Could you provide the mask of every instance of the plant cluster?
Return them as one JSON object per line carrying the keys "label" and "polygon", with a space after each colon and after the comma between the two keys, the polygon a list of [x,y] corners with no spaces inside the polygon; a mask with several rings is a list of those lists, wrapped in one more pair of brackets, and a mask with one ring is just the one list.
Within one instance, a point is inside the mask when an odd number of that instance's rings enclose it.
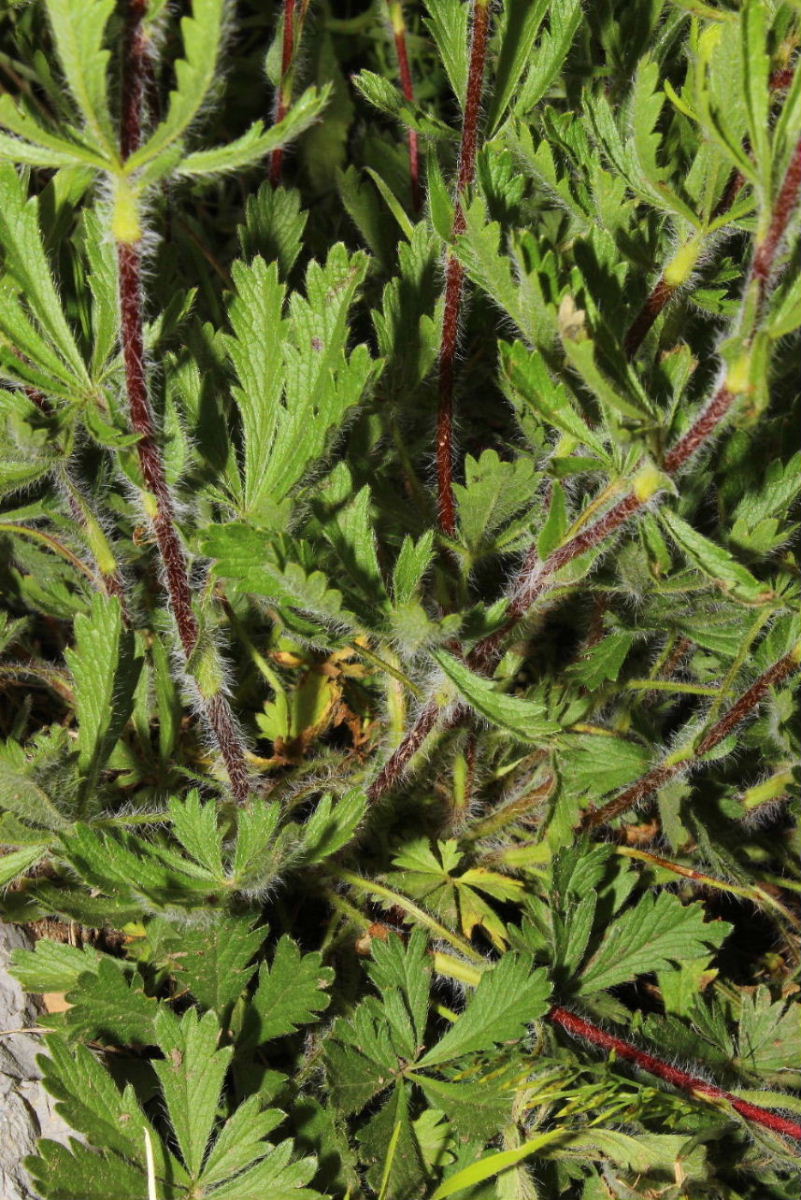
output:
{"label": "plant cluster", "polygon": [[45,1082],[78,1136],[66,1146],[43,1140],[28,1168],[44,1200],[447,1200],[627,1200],[631,1197],[797,1200],[801,1195],[800,723],[794,695],[801,663],[798,496],[801,141],[801,9],[789,0],[408,0],[286,0],[272,7],[246,0],[13,0],[0,13],[0,416],[1,680],[0,877],[4,918],[50,932],[14,957],[15,976],[33,993],[63,993],[65,1010],[43,1017]]}

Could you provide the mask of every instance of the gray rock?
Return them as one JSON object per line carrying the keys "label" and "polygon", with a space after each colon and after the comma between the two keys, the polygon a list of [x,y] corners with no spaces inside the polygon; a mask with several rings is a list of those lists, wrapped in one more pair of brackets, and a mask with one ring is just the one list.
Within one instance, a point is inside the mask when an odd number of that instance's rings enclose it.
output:
{"label": "gray rock", "polygon": [[35,1000],[27,995],[7,971],[11,951],[16,948],[29,948],[32,942],[21,928],[0,922],[0,1055],[0,1200],[38,1200],[23,1164],[26,1156],[35,1150],[37,1138],[43,1136],[64,1142],[71,1132],[55,1111],[53,1101],[41,1084],[41,1074],[35,1058],[42,1048],[40,1036],[21,1033],[5,1034],[5,1031],[35,1027],[38,1023],[40,1011]]}

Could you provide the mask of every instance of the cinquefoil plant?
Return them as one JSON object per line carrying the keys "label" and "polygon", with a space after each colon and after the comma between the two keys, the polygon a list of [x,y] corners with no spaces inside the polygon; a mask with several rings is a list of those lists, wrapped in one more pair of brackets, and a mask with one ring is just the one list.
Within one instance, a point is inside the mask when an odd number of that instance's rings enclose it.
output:
{"label": "cinquefoil plant", "polygon": [[0,321],[4,739],[0,748],[0,876],[6,920],[49,923],[50,935],[16,956],[15,974],[31,992],[65,993],[67,1010],[45,1018],[44,1079],[79,1137],[66,1146],[43,1140],[28,1169],[44,1200],[358,1200],[688,1197],[789,1200],[801,1196],[798,713],[793,699],[801,658],[798,563],[801,90],[799,6],[774,0],[538,0],[248,4],[130,0],[33,0],[4,7],[0,110]]}

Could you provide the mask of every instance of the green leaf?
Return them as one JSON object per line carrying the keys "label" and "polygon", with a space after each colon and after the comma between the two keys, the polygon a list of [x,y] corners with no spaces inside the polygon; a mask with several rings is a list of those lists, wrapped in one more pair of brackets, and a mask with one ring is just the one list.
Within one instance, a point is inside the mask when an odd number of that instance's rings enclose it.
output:
{"label": "green leaf", "polygon": [[278,1109],[261,1110],[261,1097],[253,1094],[242,1102],[222,1127],[212,1146],[204,1165],[202,1181],[205,1188],[235,1176],[243,1169],[262,1157],[273,1148],[264,1144],[263,1140],[283,1120],[284,1114]]}
{"label": "green leaf", "polygon": [[129,978],[104,956],[91,970],[79,976],[74,986],[66,995],[71,1006],[65,1018],[70,1034],[79,1034],[83,1040],[96,1039],[109,1044],[146,1046],[156,1042],[155,1021],[160,1007],[158,1001],[145,994],[143,980],[136,974]]}
{"label": "green leaf", "polygon": [[44,1042],[49,1056],[43,1060],[44,1076],[48,1089],[58,1102],[58,1111],[73,1129],[85,1135],[93,1144],[109,1153],[122,1155],[144,1169],[145,1162],[143,1130],[147,1129],[160,1159],[161,1143],[140,1108],[130,1087],[121,1093],[111,1076],[98,1060],[84,1045],[69,1045],[61,1036],[49,1035]]}
{"label": "green leaf", "polygon": [[175,64],[176,89],[171,92],[166,117],[158,125],[142,147],[129,158],[126,165],[128,171],[132,172],[153,160],[185,135],[199,112],[215,79],[218,55],[220,50],[225,9],[225,0],[193,0],[192,15],[181,18],[181,29],[185,56]]}
{"label": "green leaf", "polygon": [[38,1146],[39,1157],[28,1161],[33,1178],[47,1181],[47,1194],[74,1200],[108,1200],[112,1196],[125,1200],[141,1200],[146,1182],[145,1131],[149,1135],[157,1175],[160,1179],[169,1178],[179,1187],[187,1181],[182,1166],[166,1149],[143,1113],[130,1084],[121,1092],[111,1076],[87,1048],[80,1045],[72,1046],[56,1035],[46,1038],[47,1057],[40,1060],[48,1090],[56,1099],[58,1112],[72,1129],[84,1135],[100,1152],[92,1151],[72,1139],[69,1149],[42,1140]]}
{"label": "green leaf", "polygon": [[600,944],[585,965],[580,976],[578,994],[590,994],[633,979],[638,975],[665,968],[672,963],[700,957],[711,948],[718,948],[733,927],[722,921],[704,922],[705,910],[701,903],[695,902],[685,906],[678,897],[670,893],[662,892],[656,895],[644,895],[606,930]]}
{"label": "green leaf", "polygon": [[788,1005],[783,1001],[772,1002],[768,987],[760,986],[751,994],[744,992],[739,999],[741,1004],[737,1040],[739,1062],[757,1074],[771,1073],[777,1076],[776,1082],[780,1082],[781,1072],[801,1069],[801,1025],[797,1005]]}
{"label": "green leaf", "polygon": [[222,836],[218,829],[218,812],[214,802],[201,803],[198,791],[193,788],[184,799],[172,798],[168,801],[168,811],[172,824],[173,833],[190,855],[214,877],[222,881],[225,877],[222,855]]}
{"label": "green leaf", "polygon": [[434,557],[433,542],[433,531],[428,531],[415,542],[409,535],[405,537],[393,569],[392,589],[396,605],[404,605],[410,603],[417,595],[421,587],[423,579]]}
{"label": "green leaf", "polygon": [[325,990],[333,980],[333,970],[322,965],[322,958],[318,951],[302,955],[297,945],[288,935],[281,938],[276,947],[271,965],[262,964],[259,974],[259,981],[245,1017],[245,1028],[248,1041],[257,1044],[296,1032],[300,1026],[316,1021],[319,1014],[329,1006],[330,999]]}
{"label": "green leaf", "polygon": [[68,1147],[48,1139],[41,1139],[38,1144],[38,1154],[26,1161],[31,1176],[41,1195],[57,1196],[59,1200],[108,1200],[112,1196],[117,1200],[142,1200],[143,1190],[147,1185],[146,1171],[137,1168],[121,1156],[99,1155],[73,1138]]}
{"label": "green leaf", "polygon": [[258,254],[267,262],[277,261],[281,278],[286,279],[301,250],[303,235],[308,215],[300,210],[300,192],[281,187],[276,188],[267,179],[256,192],[246,198],[244,224],[239,227],[238,233],[243,255],[249,259]]}
{"label": "green leaf", "polygon": [[276,148],[285,146],[296,138],[314,123],[323,111],[329,98],[330,88],[324,87],[319,90],[313,87],[307,89],[294,101],[289,111],[283,119],[266,129],[261,121],[254,122],[245,133],[233,141],[222,146],[193,152],[180,160],[174,170],[174,174],[180,177],[194,177],[240,170],[261,161]]}
{"label": "green leaf", "polygon": [[[398,935],[392,935],[385,941],[374,939],[372,945],[373,962],[367,968],[370,978],[386,1005],[389,1019],[393,1024],[399,1052],[405,1059],[414,1060],[423,1044],[427,1019],[432,969],[425,933],[419,927],[414,929],[406,946]],[[399,1006],[391,1005],[390,997],[396,994],[403,1003]]]}
{"label": "green leaf", "polygon": [[373,1189],[385,1200],[407,1200],[411,1196],[419,1195],[425,1176],[420,1146],[409,1114],[410,1088],[402,1081],[398,1081],[389,1099],[359,1132],[357,1136],[362,1148],[361,1158],[368,1166],[367,1179]]}
{"label": "green leaf", "polygon": [[639,742],[610,733],[570,733],[565,736],[566,756],[564,766],[564,784],[568,789],[595,797],[603,795],[631,782],[646,771],[651,761],[651,752]]}
{"label": "green leaf", "polygon": [[24,846],[16,851],[7,852],[0,857],[0,887],[5,887],[16,880],[37,863],[43,857],[44,849],[42,845]]}
{"label": "green leaf", "polygon": [[46,0],[47,11],[53,31],[57,51],[67,82],[92,138],[105,157],[113,161],[116,157],[115,138],[108,106],[108,85],[107,74],[110,52],[103,48],[104,31],[114,7],[114,0]]}
{"label": "green leaf", "polygon": [[469,45],[468,29],[469,17],[469,6],[455,3],[451,0],[426,0],[426,6],[431,16],[423,21],[432,36],[447,74],[454,94],[462,107],[464,107],[467,85],[469,61],[468,53]]}
{"label": "green leaf", "polygon": [[743,95],[748,116],[749,141],[754,153],[754,158],[763,180],[771,181],[770,133],[771,121],[770,117],[771,101],[769,80],[771,63],[766,43],[767,23],[764,5],[757,0],[747,0],[740,12]]}
{"label": "green leaf", "polygon": [[281,812],[280,806],[276,802],[269,803],[257,798],[247,809],[240,811],[237,826],[237,837],[232,866],[232,876],[238,888],[247,888],[259,883],[264,879],[263,870],[265,860],[269,865],[271,848],[275,843]]}
{"label": "green leaf", "polygon": [[183,926],[179,932],[173,931],[165,940],[165,965],[181,986],[189,991],[202,1007],[213,1010],[222,1022],[225,1018],[226,1010],[235,1002],[246,988],[256,969],[255,965],[248,965],[259,949],[267,933],[266,927],[253,928],[253,917],[236,917],[218,913],[210,915],[197,924]]}
{"label": "green leaf", "polygon": [[560,730],[560,726],[546,718],[544,705],[540,701],[522,699],[496,690],[496,685],[490,680],[477,674],[462,662],[443,650],[431,650],[432,655],[465,700],[479,713],[492,723],[512,733],[519,739],[526,742],[546,741]]}
{"label": "green leaf", "polygon": [[677,514],[666,509],[659,513],[660,521],[693,565],[712,580],[724,591],[746,603],[761,603],[770,598],[771,592],[726,550],[699,533]]}
{"label": "green leaf", "polygon": [[257,257],[248,265],[238,262],[233,265],[232,272],[236,293],[228,312],[234,336],[226,338],[226,344],[241,385],[233,391],[242,419],[244,450],[244,513],[257,513],[263,496],[272,494],[265,482],[278,420],[283,384],[283,344],[287,323],[281,318],[286,288],[279,281],[277,263],[266,264],[262,258]]}
{"label": "green leaf", "polygon": [[210,1200],[252,1200],[256,1197],[268,1197],[272,1200],[325,1200],[318,1192],[303,1185],[310,1181],[316,1170],[316,1161],[311,1156],[292,1160],[293,1143],[288,1139],[275,1146],[265,1147],[267,1152],[257,1164],[216,1188],[210,1195]]}
{"label": "green leaf", "polygon": [[513,110],[523,116],[541,101],[561,70],[584,14],[580,0],[550,0],[548,7],[549,28],[541,38],[536,52],[530,59],[527,73],[513,100]]}
{"label": "green leaf", "polygon": [[531,510],[535,499],[539,475],[532,461],[523,457],[510,461],[501,460],[496,451],[491,449],[483,452],[478,460],[467,454],[465,460],[465,485],[454,484],[454,495],[457,501],[460,532],[474,559],[495,548],[502,548],[515,534],[523,531],[523,521],[514,521],[515,517],[524,510]]}
{"label": "green leaf", "polygon": [[304,865],[322,862],[340,850],[352,840],[365,815],[367,808],[367,796],[360,788],[352,788],[335,802],[331,795],[323,796],[303,826],[303,841],[301,853]]}
{"label": "green leaf", "polygon": [[588,649],[582,656],[581,661],[571,667],[571,675],[587,688],[594,690],[607,681],[616,681],[624,661],[637,638],[637,634],[632,631],[620,631],[603,638]]}
{"label": "green leaf", "polygon": [[[103,155],[82,143],[53,133],[37,120],[34,110],[24,102],[18,104],[8,92],[0,96],[0,126],[16,134],[17,138],[2,137],[3,157],[7,157],[13,162],[58,166],[67,166],[79,163],[87,164],[95,169],[102,169],[107,165]],[[63,163],[56,161],[63,158]]]}
{"label": "green leaf", "polygon": [[501,382],[514,407],[519,410],[530,407],[552,426],[570,435],[596,453],[604,464],[608,460],[608,453],[602,442],[575,409],[569,394],[564,385],[552,379],[541,354],[529,350],[520,342],[510,344],[501,342],[500,346],[501,354]]}
{"label": "green leaf", "polygon": [[398,1060],[380,1003],[373,997],[367,997],[355,1010],[349,1018],[338,1018],[326,1039],[325,1054],[329,1083],[334,1104],[346,1115],[360,1112],[368,1102],[391,1084],[398,1067]]}
{"label": "green leaf", "polygon": [[492,137],[499,127],[513,98],[518,90],[521,78],[532,59],[534,43],[544,18],[550,7],[550,0],[508,0],[504,8],[501,48],[495,71],[495,81],[487,121],[487,136]]}
{"label": "green leaf", "polygon": [[0,809],[13,813],[34,825],[48,831],[57,831],[69,827],[69,822],[53,803],[49,796],[28,776],[8,768],[4,764],[0,777]]}
{"label": "green leaf", "polygon": [[449,1120],[461,1138],[485,1141],[488,1130],[501,1128],[509,1122],[517,1090],[517,1066],[505,1071],[497,1067],[491,1072],[465,1072],[453,1067],[453,1081],[415,1072],[411,1076],[421,1088],[429,1104],[447,1113]]}
{"label": "green leaf", "polygon": [[121,606],[117,598],[98,592],[93,598],[90,613],[78,615],[75,620],[75,648],[65,651],[65,657],[75,683],[76,709],[79,729],[78,744],[78,761],[80,772],[89,785],[93,784],[106,762],[132,711],[134,691],[141,667],[141,659],[134,659],[134,641],[131,633],[124,630]]}
{"label": "green leaf", "polygon": [[444,1200],[458,1192],[471,1188],[507,1170],[555,1142],[562,1140],[565,1134],[563,1129],[559,1128],[538,1135],[515,1148],[496,1152],[454,1173],[443,1182],[432,1195],[431,1200]]}
{"label": "green leaf", "polygon": [[561,543],[569,528],[569,517],[565,490],[557,478],[550,483],[551,494],[547,517],[543,524],[537,539],[537,551],[541,560],[545,561],[548,557]]}
{"label": "green leaf", "polygon": [[11,163],[0,163],[0,241],[4,249],[6,269],[18,285],[43,332],[71,372],[77,390],[89,384],[86,368],[72,332],[66,320],[45,253],[38,222],[38,204],[36,198],[28,199],[21,181]]}
{"label": "green leaf", "polygon": [[[13,975],[27,991],[38,993],[67,992],[75,986],[79,975],[88,972],[97,973],[100,961],[107,957],[90,945],[79,947],[45,938],[39,938],[32,949],[15,949],[12,953],[10,962]],[[108,956],[111,962],[123,971],[124,961]]]}
{"label": "green leaf", "polygon": [[418,1068],[437,1066],[470,1053],[491,1051],[495,1044],[520,1039],[527,1033],[529,1025],[543,1016],[547,1010],[550,987],[546,971],[533,967],[533,960],[529,955],[507,952],[494,968],[483,973],[475,993],[464,1011],[439,1042],[418,1061]]}
{"label": "green leaf", "polygon": [[161,1016],[155,1021],[159,1044],[165,1053],[165,1059],[153,1063],[183,1159],[190,1176],[195,1179],[199,1178],[206,1148],[215,1120],[224,1080],[233,1051],[232,1047],[218,1048],[220,1029],[215,1015],[209,1011],[199,1018],[196,1011],[189,1009],[179,1022]]}

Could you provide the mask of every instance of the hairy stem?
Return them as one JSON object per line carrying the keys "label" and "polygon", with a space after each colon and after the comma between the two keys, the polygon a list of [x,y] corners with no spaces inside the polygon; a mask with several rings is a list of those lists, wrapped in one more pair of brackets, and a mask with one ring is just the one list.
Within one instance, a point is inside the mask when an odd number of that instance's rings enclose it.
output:
{"label": "hairy stem", "polygon": [[[447,258],[442,336],[439,359],[439,401],[436,440],[438,495],[438,513],[440,529],[448,538],[456,534],[456,513],[453,489],[453,429],[455,373],[464,285],[464,271],[456,255],[451,251]],[[452,236],[454,240],[466,229],[463,204],[467,190],[474,181],[478,140],[480,105],[483,92],[490,16],[489,0],[474,0],[467,90],[463,117]]]}
{"label": "hairy stem", "polygon": [[[508,618],[501,630],[482,639],[472,650],[467,662],[473,669],[491,675],[500,660],[507,637],[532,608],[552,589],[556,573],[585,552],[607,542],[654,498],[654,492],[643,493],[635,488],[630,491],[602,516],[554,551],[543,562],[534,542],[512,584]],[[756,286],[762,297],[774,274],[775,262],[801,192],[801,138],[794,151],[774,208],[768,235],[755,253],[746,281],[745,292]],[[687,430],[666,455],[662,467],[670,477],[679,474],[702,448],[707,447],[728,416],[739,394],[724,380]],[[370,799],[378,800],[398,783],[427,736],[439,723],[441,710],[434,700],[428,703],[370,788]],[[458,706],[450,715],[449,724],[457,724],[467,710]],[[758,323],[762,306],[758,304],[754,322]],[[753,333],[745,339],[746,346],[752,339]],[[636,804],[638,796],[629,801]]]}
{"label": "hairy stem", "polygon": [[772,687],[781,683],[799,669],[801,655],[797,649],[780,659],[761,675],[707,731],[688,758],[659,764],[599,809],[588,814],[582,823],[584,828],[595,828],[617,817],[658,790],[671,780],[685,773],[707,754],[721,744],[753,711],[764,699]]}
{"label": "hairy stem", "polygon": [[[414,89],[409,60],[407,45],[407,31],[402,0],[387,0],[398,62],[402,92],[407,101],[414,103]],[[413,211],[416,215],[420,211],[422,197],[420,179],[419,139],[416,130],[408,130],[409,162]]]}
{"label": "hairy stem", "polygon": [[[292,69],[295,47],[294,43],[295,27],[295,0],[284,0],[281,70],[279,85],[276,97],[274,119],[277,124],[287,115],[292,100]],[[281,181],[283,162],[283,147],[278,147],[272,152],[270,164],[270,182],[277,187]]]}
{"label": "hairy stem", "polygon": [[560,1006],[554,1006],[548,1014],[550,1021],[572,1035],[632,1063],[639,1068],[663,1080],[680,1091],[718,1102],[726,1102],[744,1118],[776,1133],[801,1141],[801,1124],[787,1119],[767,1109],[744,1100],[725,1090],[685,1071],[605,1031],[590,1021]]}
{"label": "hairy stem", "polygon": [[[174,503],[167,479],[149,394],[144,348],[144,303],[139,239],[132,242],[117,240],[121,318],[121,336],[130,421],[133,431],[140,435],[137,446],[140,468],[150,499],[152,525],[164,573],[164,579],[184,656],[188,660],[197,645],[200,629],[193,607],[187,560],[177,528]],[[123,71],[121,136],[121,152],[124,158],[134,153],[141,143],[141,114],[149,53],[143,22],[148,0],[129,0]],[[243,803],[249,791],[245,751],[227,700],[220,692],[202,701],[204,714],[225,765],[235,797]]]}

